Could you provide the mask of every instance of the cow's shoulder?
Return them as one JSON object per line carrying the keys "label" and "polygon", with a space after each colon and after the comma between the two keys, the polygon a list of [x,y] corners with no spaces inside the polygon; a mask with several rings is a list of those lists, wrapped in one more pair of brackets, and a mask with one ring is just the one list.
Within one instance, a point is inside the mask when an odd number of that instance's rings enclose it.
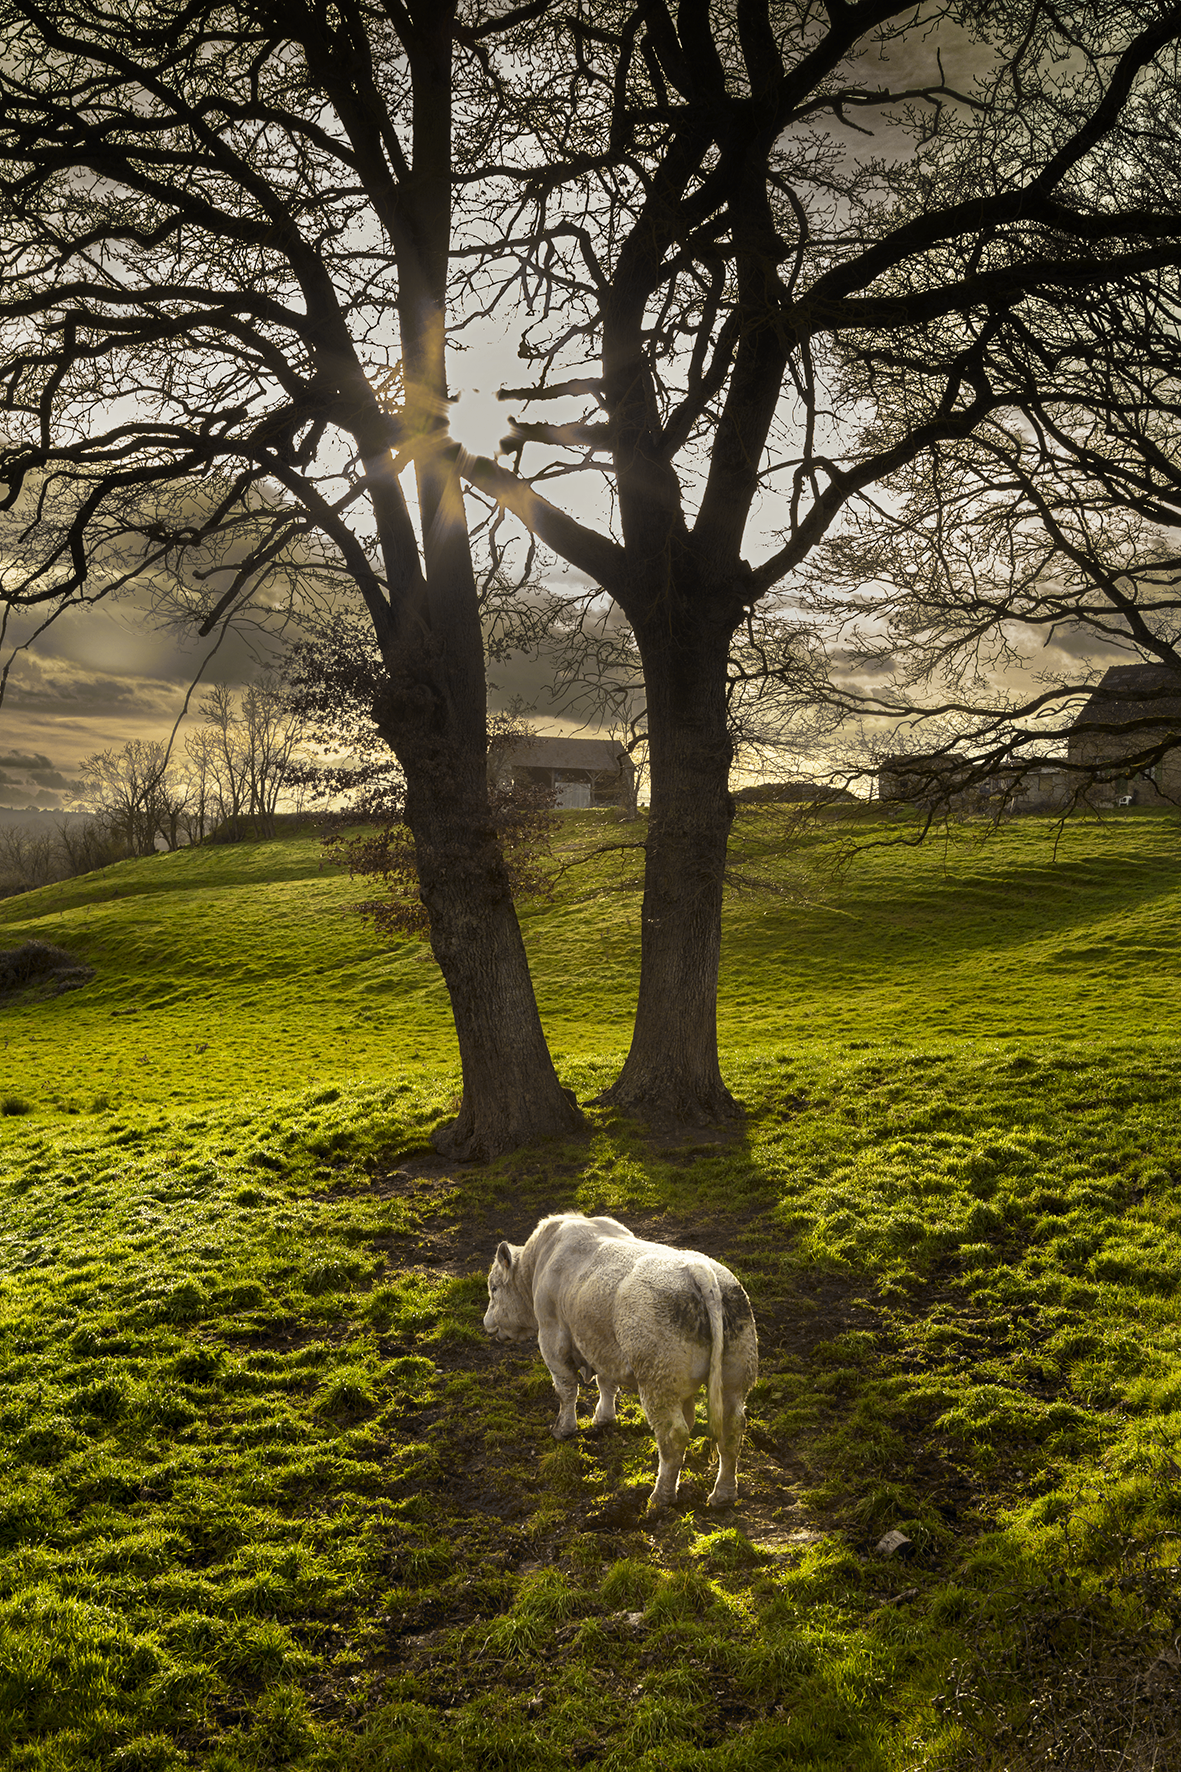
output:
{"label": "cow's shoulder", "polygon": [[638,1241],[631,1230],[615,1219],[607,1216],[594,1216],[583,1221],[593,1227],[602,1239],[627,1239],[634,1242]]}
{"label": "cow's shoulder", "polygon": [[597,1247],[604,1243],[622,1240],[635,1242],[633,1235],[624,1225],[609,1217],[590,1218],[578,1213],[552,1214],[541,1220],[530,1237],[528,1246],[540,1257],[561,1248],[580,1249]]}
{"label": "cow's shoulder", "polygon": [[626,1267],[629,1252],[643,1247],[626,1227],[612,1218],[588,1218],[580,1214],[554,1214],[540,1222],[527,1244],[533,1285],[550,1287],[555,1282],[568,1283],[578,1276],[602,1269],[604,1264],[617,1271],[621,1258]]}

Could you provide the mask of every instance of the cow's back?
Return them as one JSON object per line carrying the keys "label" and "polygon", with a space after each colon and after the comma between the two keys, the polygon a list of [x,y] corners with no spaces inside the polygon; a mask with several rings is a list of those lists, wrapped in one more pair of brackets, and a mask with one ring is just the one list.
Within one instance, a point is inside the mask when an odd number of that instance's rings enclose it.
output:
{"label": "cow's back", "polygon": [[756,1359],[753,1316],[744,1290],[730,1271],[709,1257],[626,1235],[600,1234],[594,1220],[568,1220],[535,1267],[533,1295],[538,1321],[561,1322],[593,1369],[626,1384],[673,1371],[700,1384],[708,1373],[713,1339],[707,1297],[708,1275],[716,1279],[721,1298],[724,1345],[748,1345]]}

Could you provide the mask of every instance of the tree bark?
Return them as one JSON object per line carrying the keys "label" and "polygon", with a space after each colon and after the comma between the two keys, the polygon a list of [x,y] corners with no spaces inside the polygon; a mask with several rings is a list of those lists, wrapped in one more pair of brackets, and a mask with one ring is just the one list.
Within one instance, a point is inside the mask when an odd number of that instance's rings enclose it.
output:
{"label": "tree bark", "polygon": [[436,1129],[431,1140],[443,1155],[460,1161],[487,1161],[542,1137],[571,1137],[586,1128],[574,1095],[559,1081],[544,1037],[508,877],[488,804],[485,749],[446,729],[445,704],[423,684],[409,694],[392,686],[377,704],[378,723],[402,765],[407,782],[406,821],[414,838],[421,897],[429,915],[431,946],[449,992],[461,1057],[463,1092],[458,1117]]}
{"label": "tree bark", "polygon": [[671,593],[660,599],[652,615],[632,620],[643,662],[649,719],[649,759],[651,786],[641,927],[641,977],[631,1048],[619,1077],[599,1101],[652,1117],[696,1125],[734,1119],[741,1111],[720,1076],[716,1026],[722,899],[727,842],[735,809],[728,785],[733,749],[728,732],[725,687],[730,625],[699,607],[670,613],[669,602],[683,601]]}
{"label": "tree bark", "polygon": [[[570,1137],[585,1125],[575,1099],[560,1083],[545,1042],[507,874],[488,803],[485,655],[462,487],[454,461],[438,449],[421,448],[415,457],[422,553],[390,458],[388,432],[366,386],[369,419],[356,433],[369,478],[390,598],[366,596],[390,681],[374,713],[407,778],[405,818],[413,836],[422,899],[428,913],[431,945],[450,995],[462,1062],[463,1092],[459,1115],[432,1135],[436,1148],[452,1159],[485,1161],[544,1136]],[[405,397],[404,421],[412,431],[441,445],[447,432],[447,303],[452,217],[452,103],[455,0],[408,10],[401,33],[412,76],[412,164],[398,179],[397,200],[382,209],[397,261],[399,326]],[[368,122],[357,115],[354,137],[367,140]],[[377,142],[371,142],[375,165],[384,163]]]}

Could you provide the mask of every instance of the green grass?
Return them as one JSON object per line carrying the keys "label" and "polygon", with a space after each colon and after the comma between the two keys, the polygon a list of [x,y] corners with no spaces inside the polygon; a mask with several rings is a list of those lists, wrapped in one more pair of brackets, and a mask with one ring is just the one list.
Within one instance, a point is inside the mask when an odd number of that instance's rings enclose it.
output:
{"label": "green grass", "polygon": [[[844,845],[898,834],[863,814],[801,835],[768,811],[739,822],[726,920],[721,1026],[726,1076],[749,1110],[741,1136],[668,1144],[601,1110],[585,1143],[534,1149],[486,1171],[450,1171],[424,1150],[458,1083],[444,988],[422,943],[378,944],[347,908],[359,894],[304,837],[137,861],[0,904],[0,946],[47,938],[96,967],[94,983],[46,1003],[0,1008],[0,1760],[19,1769],[517,1768],[595,1765],[691,1772],[783,1766],[825,1772],[1166,1764],[1178,1757],[1181,1497],[1181,1050],[1178,1035],[1181,826],[1161,814],[1066,828],[1022,820],[983,844],[972,826],[929,848],[873,847],[835,871]],[[732,1516],[707,1515],[705,1439],[689,1458],[698,1501],[653,1524],[638,1513],[654,1459],[634,1398],[613,1437],[555,1445],[553,1389],[537,1355],[484,1343],[482,1276],[500,1235],[521,1236],[545,1210],[608,1209],[652,1235],[707,1248],[739,1272],[755,1303],[763,1362]],[[562,819],[566,872],[554,901],[523,914],[543,1015],[565,1081],[590,1096],[626,1049],[636,969],[636,856],[587,852],[628,832],[577,813]],[[872,1554],[895,1526],[911,1541],[907,1561]]]}

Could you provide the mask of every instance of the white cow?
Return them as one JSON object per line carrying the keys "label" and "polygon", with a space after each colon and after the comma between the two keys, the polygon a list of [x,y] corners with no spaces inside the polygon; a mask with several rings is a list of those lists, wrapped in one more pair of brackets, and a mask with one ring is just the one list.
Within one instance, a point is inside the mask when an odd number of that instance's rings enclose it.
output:
{"label": "white cow", "polygon": [[601,1428],[615,1423],[618,1389],[635,1387],[656,1440],[660,1469],[648,1504],[654,1512],[671,1504],[693,1426],[697,1391],[706,1383],[710,1432],[719,1447],[719,1470],[708,1504],[717,1508],[735,1501],[737,1460],[745,1421],[744,1400],[757,1375],[757,1337],[749,1299],[732,1272],[705,1255],[639,1239],[613,1218],[560,1213],[542,1220],[522,1247],[501,1241],[489,1274],[485,1329],[500,1341],[526,1341],[535,1336],[561,1402],[553,1436],[561,1440],[577,1433],[578,1374],[597,1379],[598,1399],[592,1426]]}

